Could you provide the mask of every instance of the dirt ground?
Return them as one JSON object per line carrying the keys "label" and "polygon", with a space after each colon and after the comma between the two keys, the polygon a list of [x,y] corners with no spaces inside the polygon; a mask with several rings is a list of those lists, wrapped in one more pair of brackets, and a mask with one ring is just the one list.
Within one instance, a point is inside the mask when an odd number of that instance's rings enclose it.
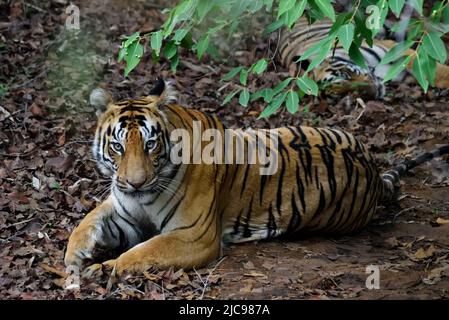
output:
{"label": "dirt ground", "polygon": [[[191,53],[184,52],[177,73],[172,73],[167,62],[153,63],[147,53],[138,68],[127,78],[122,77],[124,67],[116,61],[121,36],[140,30],[150,30],[159,26],[162,20],[158,4],[140,1],[73,1],[81,10],[81,32],[69,32],[64,28],[67,0],[38,1],[0,1],[0,298],[5,299],[292,299],[449,299],[449,163],[447,159],[437,159],[412,171],[403,181],[402,195],[394,206],[379,209],[375,219],[366,229],[358,234],[336,238],[315,236],[236,245],[224,249],[224,257],[206,268],[192,271],[174,270],[149,272],[117,282],[106,274],[83,280],[81,290],[69,291],[63,289],[66,277],[63,258],[68,236],[75,225],[107,195],[106,180],[100,176],[89,153],[96,120],[95,111],[87,103],[89,93],[96,86],[108,87],[118,98],[138,96],[148,91],[157,75],[174,79],[183,104],[216,114],[230,127],[274,127],[284,125],[332,126],[352,131],[367,144],[383,169],[439,145],[449,143],[449,91],[431,90],[425,95],[416,84],[389,85],[387,97],[382,101],[363,101],[349,96],[335,102],[322,98],[306,100],[302,111],[294,116],[283,110],[267,120],[255,120],[264,106],[258,101],[244,109],[234,99],[229,105],[221,106],[221,101],[234,85],[225,86],[218,79],[231,68],[207,57],[199,63]],[[248,65],[264,55],[272,53],[272,46],[256,35],[235,38],[236,43],[223,47],[227,61]],[[274,85],[288,73],[273,61],[266,76],[250,80],[250,89]],[[368,265],[379,268],[380,288],[370,290],[365,286]],[[239,52],[228,48],[242,48]]]}

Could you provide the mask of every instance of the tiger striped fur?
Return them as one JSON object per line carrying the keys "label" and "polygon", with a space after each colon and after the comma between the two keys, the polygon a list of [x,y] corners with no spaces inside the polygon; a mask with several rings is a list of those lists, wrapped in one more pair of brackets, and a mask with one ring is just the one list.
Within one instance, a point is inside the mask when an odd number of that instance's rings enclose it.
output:
{"label": "tiger striped fur", "polygon": [[[312,71],[315,80],[323,86],[323,93],[332,96],[345,94],[357,91],[362,95],[371,98],[382,98],[385,94],[385,88],[382,82],[392,64],[380,65],[380,61],[390,49],[396,45],[396,41],[375,39],[372,47],[365,43],[359,48],[368,68],[361,67],[351,60],[344,48],[339,44],[329,52],[324,61]],[[332,21],[326,18],[310,24],[306,18],[302,16],[291,30],[283,29],[279,42],[278,58],[282,65],[293,70],[295,74],[297,68],[306,69],[313,56],[303,62],[297,62],[299,57],[309,48],[328,36],[332,27]],[[445,89],[449,88],[449,66],[437,63],[436,72],[435,87]],[[411,73],[413,58],[404,72],[401,73],[393,80],[397,82],[416,82],[415,78]],[[410,48],[403,55],[411,55],[415,52]]]}
{"label": "tiger striped fur", "polygon": [[[95,256],[96,248],[123,252],[115,259],[104,262],[103,266],[112,267],[119,276],[126,271],[139,272],[152,268],[176,267],[181,268],[201,267],[220,256],[223,243],[233,243],[272,238],[280,235],[309,232],[344,234],[356,231],[368,224],[378,204],[393,198],[400,178],[406,171],[438,155],[449,153],[449,146],[404,164],[381,175],[366,147],[351,134],[341,130],[306,127],[285,127],[257,132],[261,135],[279,134],[278,147],[274,150],[278,159],[278,170],[272,175],[259,175],[260,162],[240,164],[174,164],[169,156],[172,146],[168,136],[175,130],[181,128],[192,134],[192,121],[199,121],[204,129],[214,128],[222,132],[226,129],[218,118],[193,109],[182,107],[172,100],[173,95],[169,86],[160,80],[152,93],[144,98],[113,102],[110,95],[101,90],[95,91],[90,99],[94,105],[108,105],[106,110],[99,120],[94,142],[93,153],[101,172],[113,179],[109,197],[85,217],[70,236],[65,257],[65,265],[83,268],[99,259]],[[255,137],[247,131],[234,131],[243,138],[246,149]],[[204,150],[209,142],[202,142],[200,149]],[[94,263],[90,268],[102,266]]]}

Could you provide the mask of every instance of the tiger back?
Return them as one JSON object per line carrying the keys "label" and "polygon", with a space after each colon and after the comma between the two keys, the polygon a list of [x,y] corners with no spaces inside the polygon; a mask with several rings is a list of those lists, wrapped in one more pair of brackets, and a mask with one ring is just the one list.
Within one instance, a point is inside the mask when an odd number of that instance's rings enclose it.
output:
{"label": "tiger back", "polygon": [[[385,88],[382,82],[394,62],[382,65],[378,64],[388,51],[397,44],[394,40],[388,40],[374,39],[372,48],[364,41],[359,49],[368,67],[361,67],[351,59],[345,49],[338,43],[327,55],[323,62],[312,71],[315,80],[323,86],[323,93],[330,95],[339,95],[357,91],[363,95],[372,98],[382,98],[385,94]],[[295,73],[300,69],[306,69],[314,55],[302,62],[298,60],[309,48],[323,40],[328,36],[332,28],[332,22],[328,17],[310,24],[306,17],[301,17],[291,30],[283,29],[280,37],[278,59],[283,66]],[[437,62],[436,69],[435,87],[444,89],[449,87],[449,67]],[[393,81],[400,82],[417,82],[411,73],[414,58],[412,58],[405,71],[401,72]],[[414,49],[408,49],[402,54],[414,56]]]}

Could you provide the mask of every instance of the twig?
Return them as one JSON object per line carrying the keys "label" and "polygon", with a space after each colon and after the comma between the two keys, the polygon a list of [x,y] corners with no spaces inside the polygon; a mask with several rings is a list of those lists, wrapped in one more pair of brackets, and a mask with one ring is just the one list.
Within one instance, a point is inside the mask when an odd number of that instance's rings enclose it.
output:
{"label": "twig", "polygon": [[22,83],[15,85],[11,87],[11,90],[16,90],[22,87],[24,87],[33,82],[44,75],[48,70],[49,69],[43,69],[39,74],[32,78]]}
{"label": "twig", "polygon": [[410,211],[417,208],[418,207],[420,206],[414,206],[412,207],[411,207],[404,209],[400,211],[394,215],[392,223],[393,222],[394,224],[398,216],[402,214],[403,213]]}
{"label": "twig", "polygon": [[41,8],[27,2],[23,1],[22,0],[22,4],[26,6],[30,7],[40,12],[44,13],[48,12],[46,11]]}
{"label": "twig", "polygon": [[202,278],[196,270],[194,267],[194,270],[195,272],[199,278],[203,285],[203,287],[201,295],[199,299],[200,300],[202,300],[204,296],[204,294],[208,284],[209,284],[209,279],[212,274],[221,263],[227,257],[223,257],[213,268],[209,273],[206,278],[204,282],[202,279]]}
{"label": "twig", "polygon": [[356,119],[357,122],[360,118],[361,118],[364,113],[366,109],[366,105],[362,99],[361,98],[357,98],[356,100],[358,104],[362,107],[362,111],[361,112]]}
{"label": "twig", "polygon": [[35,217],[25,220],[20,221],[6,226],[0,227],[0,230],[8,228],[19,225],[29,222],[35,219]]}
{"label": "twig", "polygon": [[0,156],[7,157],[25,157],[32,153],[32,152],[36,151],[38,147],[36,146],[30,150],[23,153],[0,153]]}

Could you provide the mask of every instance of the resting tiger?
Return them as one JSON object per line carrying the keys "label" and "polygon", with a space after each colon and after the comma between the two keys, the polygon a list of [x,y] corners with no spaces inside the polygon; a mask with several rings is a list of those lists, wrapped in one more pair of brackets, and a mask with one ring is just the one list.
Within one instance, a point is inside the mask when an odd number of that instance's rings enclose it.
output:
{"label": "resting tiger", "polygon": [[[312,71],[314,79],[322,86],[323,91],[326,95],[333,96],[345,94],[357,91],[362,95],[371,98],[382,98],[385,94],[385,88],[382,82],[389,69],[394,62],[386,65],[379,65],[380,61],[390,49],[396,45],[396,41],[375,39],[372,48],[364,42],[360,49],[368,69],[361,67],[353,62],[343,47],[339,44],[331,50],[323,62]],[[279,41],[278,59],[283,66],[295,72],[298,65],[305,70],[314,56],[304,61],[296,63],[301,55],[309,48],[328,36],[332,27],[332,21],[328,19],[319,20],[310,25],[306,17],[302,17],[291,30],[283,29]],[[443,89],[449,88],[449,66],[437,63],[436,70],[435,87]],[[405,70],[392,80],[399,82],[417,82],[411,73],[413,62],[413,58]],[[412,55],[415,51],[409,48],[403,55]]]}
{"label": "resting tiger", "polygon": [[[308,127],[285,127],[257,132],[261,135],[278,134],[278,144],[269,146],[277,157],[277,170],[271,175],[260,175],[261,162],[258,154],[256,164],[221,163],[175,164],[171,156],[173,144],[169,137],[177,128],[193,134],[193,121],[199,121],[204,129],[213,128],[222,133],[226,129],[218,118],[200,111],[183,107],[174,102],[172,88],[161,79],[147,97],[116,102],[104,90],[96,89],[91,96],[91,104],[107,108],[99,120],[93,146],[93,155],[102,173],[113,178],[109,197],[85,217],[70,236],[65,257],[65,265],[83,268],[96,261],[95,249],[118,250],[124,252],[115,259],[104,262],[104,266],[114,268],[116,274],[121,275],[126,271],[140,272],[150,268],[189,268],[203,266],[220,256],[222,244],[272,238],[284,234],[311,232],[346,234],[358,230],[368,224],[378,204],[393,198],[400,178],[406,171],[436,156],[449,153],[449,145],[410,161],[383,174],[380,173],[367,149],[351,134],[340,130]],[[246,131],[240,133],[246,151],[254,136]],[[203,152],[210,142],[204,141],[198,147]]]}

